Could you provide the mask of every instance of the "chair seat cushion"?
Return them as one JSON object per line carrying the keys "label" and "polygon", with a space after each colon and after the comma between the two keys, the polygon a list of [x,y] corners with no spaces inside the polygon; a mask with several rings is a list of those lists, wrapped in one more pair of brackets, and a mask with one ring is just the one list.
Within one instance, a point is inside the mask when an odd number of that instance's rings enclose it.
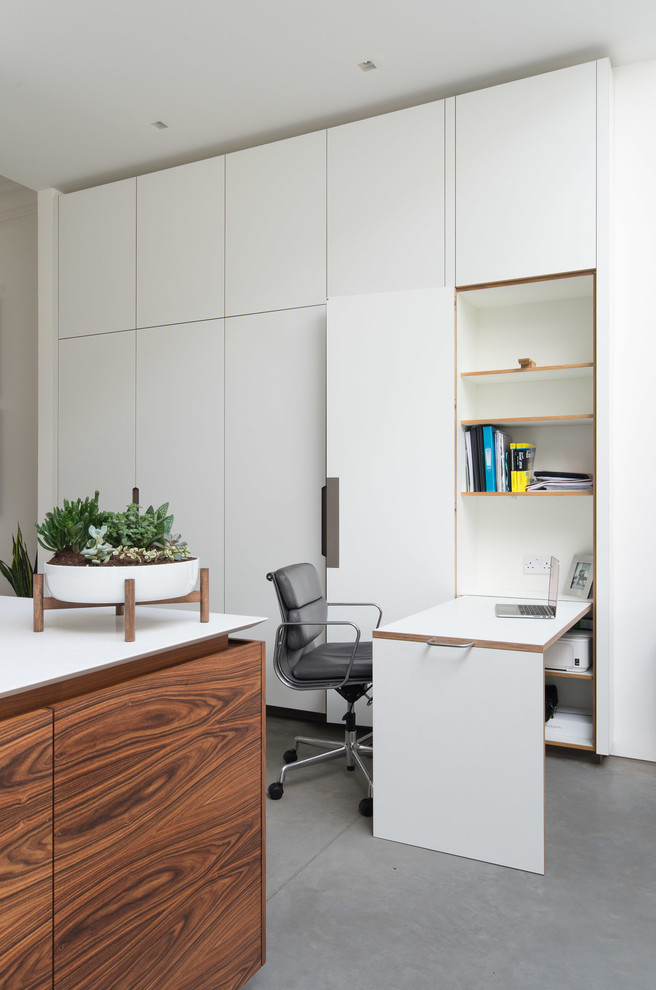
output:
{"label": "chair seat cushion", "polygon": [[[337,684],[344,678],[352,652],[352,643],[327,643],[319,646],[299,659],[293,669],[293,676],[299,680],[334,680]],[[372,681],[372,642],[359,643],[355,661],[351,670],[349,681],[365,683]]]}

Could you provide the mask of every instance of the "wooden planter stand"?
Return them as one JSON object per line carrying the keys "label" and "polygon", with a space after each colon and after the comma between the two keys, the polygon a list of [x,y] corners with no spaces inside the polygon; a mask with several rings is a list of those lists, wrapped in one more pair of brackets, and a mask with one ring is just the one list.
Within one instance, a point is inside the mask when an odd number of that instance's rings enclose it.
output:
{"label": "wooden planter stand", "polygon": [[[42,632],[44,628],[44,610],[102,607],[115,607],[117,615],[125,615],[125,642],[135,642],[135,579],[126,579],[124,583],[125,593],[125,602],[94,603],[90,604],[61,601],[53,597],[44,596],[44,574],[38,573],[33,576],[33,597],[34,601],[33,616],[33,627],[35,632]],[[181,597],[139,602],[140,605],[179,603],[200,603],[200,622],[209,622],[209,568],[200,568],[200,589]]]}

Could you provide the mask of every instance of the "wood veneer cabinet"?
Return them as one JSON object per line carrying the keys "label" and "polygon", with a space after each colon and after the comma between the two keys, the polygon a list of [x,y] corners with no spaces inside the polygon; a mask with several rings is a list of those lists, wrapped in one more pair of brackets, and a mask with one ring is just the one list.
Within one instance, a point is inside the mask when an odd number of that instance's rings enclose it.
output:
{"label": "wood veneer cabinet", "polygon": [[51,915],[52,901],[52,712],[43,710],[26,714],[0,723],[0,980],[3,990],[52,990],[52,967]]}
{"label": "wood veneer cabinet", "polygon": [[93,675],[83,681],[84,694],[60,683],[47,710],[26,714],[0,725],[0,754],[4,773],[18,789],[23,776],[30,810],[14,822],[15,842],[5,824],[6,807],[0,803],[0,864],[10,863],[10,886],[2,885],[3,934],[9,917],[9,944],[4,935],[0,969],[11,973],[6,988],[77,990],[238,990],[264,962],[263,779],[263,643],[230,642],[224,638],[175,649],[102,674],[103,686],[93,691]]}

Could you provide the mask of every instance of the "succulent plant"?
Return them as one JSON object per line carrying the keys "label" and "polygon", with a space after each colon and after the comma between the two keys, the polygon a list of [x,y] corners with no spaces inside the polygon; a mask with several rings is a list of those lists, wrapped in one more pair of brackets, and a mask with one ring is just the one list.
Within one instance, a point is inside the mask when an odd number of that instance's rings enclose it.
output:
{"label": "succulent plant", "polygon": [[156,511],[151,504],[142,515],[139,504],[134,503],[127,506],[126,511],[118,513],[109,512],[104,516],[107,527],[106,539],[113,547],[149,549],[155,545],[164,546],[173,522],[173,515],[167,515],[168,509],[168,503],[163,504]]}
{"label": "succulent plant", "polygon": [[36,526],[39,544],[47,550],[54,552],[70,547],[75,553],[80,553],[88,542],[90,526],[101,527],[105,521],[106,514],[99,507],[99,493],[97,490],[93,498],[78,499],[74,501],[64,500],[61,507],[57,506],[47,513],[42,524]]}
{"label": "succulent plant", "polygon": [[16,537],[12,537],[12,556],[11,565],[0,560],[0,571],[12,587],[17,597],[33,597],[33,575],[37,568],[37,558],[35,554],[34,564],[31,563],[28,552],[23,540],[20,524],[18,524]]}
{"label": "succulent plant", "polygon": [[141,564],[183,560],[192,556],[180,535],[172,533],[173,515],[167,515],[170,504],[166,503],[155,510],[151,504],[142,514],[139,504],[130,503],[123,512],[101,511],[99,507],[99,494],[96,490],[94,498],[69,502],[65,500],[62,507],[56,507],[47,514],[42,525],[36,527],[40,545],[54,553],[69,549],[85,558],[87,564],[100,565],[130,562]]}
{"label": "succulent plant", "polygon": [[114,547],[110,544],[106,542],[104,538],[107,531],[107,525],[105,524],[98,528],[92,525],[89,528],[89,539],[85,547],[82,548],[80,552],[86,558],[88,563],[103,564],[109,560],[114,551]]}
{"label": "succulent plant", "polygon": [[182,560],[187,558],[191,555],[186,542],[182,540],[180,534],[167,533],[165,537],[165,542],[159,549],[159,557],[171,560]]}

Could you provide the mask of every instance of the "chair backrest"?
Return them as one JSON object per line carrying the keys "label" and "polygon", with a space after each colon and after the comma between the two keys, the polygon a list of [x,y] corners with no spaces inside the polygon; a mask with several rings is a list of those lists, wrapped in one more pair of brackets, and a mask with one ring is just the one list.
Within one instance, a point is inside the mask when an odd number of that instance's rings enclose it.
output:
{"label": "chair backrest", "polygon": [[286,640],[288,649],[294,651],[303,651],[325,630],[325,626],[311,624],[315,622],[324,623],[327,619],[327,605],[318,574],[314,566],[309,563],[298,563],[281,568],[267,576],[272,580],[278,597],[283,622],[298,622],[304,625],[287,627]]}

